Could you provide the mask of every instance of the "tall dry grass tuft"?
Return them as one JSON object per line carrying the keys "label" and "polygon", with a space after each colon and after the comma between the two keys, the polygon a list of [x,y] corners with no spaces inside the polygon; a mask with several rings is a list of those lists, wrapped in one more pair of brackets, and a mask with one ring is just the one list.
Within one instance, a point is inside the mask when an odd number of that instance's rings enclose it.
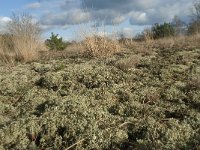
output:
{"label": "tall dry grass tuft", "polygon": [[194,34],[196,35],[184,36],[179,36],[164,38],[156,40],[155,41],[153,47],[157,49],[173,48],[176,49],[189,49],[200,48],[200,34]]}
{"label": "tall dry grass tuft", "polygon": [[14,65],[15,54],[13,50],[12,52],[13,46],[13,44],[11,42],[11,38],[12,40],[11,36],[5,35],[0,35],[0,61],[6,64],[9,64]]}
{"label": "tall dry grass tuft", "polygon": [[[95,26],[90,28],[82,26],[80,28],[78,32],[79,37],[81,37],[82,41],[81,43],[82,51],[83,54],[90,57],[108,57],[120,51],[121,49],[121,45],[118,39],[117,38],[117,33],[111,32],[113,33],[107,33],[105,30],[105,26],[101,25],[103,26],[97,27]],[[99,33],[99,28],[102,28],[102,31],[100,32]]]}
{"label": "tall dry grass tuft", "polygon": [[154,51],[158,49],[179,49],[188,50],[196,48],[200,48],[200,34],[190,35],[191,36],[184,35],[180,36],[168,37],[157,39],[153,39],[151,35],[145,34],[144,35],[144,39],[142,40],[133,40],[127,39],[128,42],[126,42],[125,47],[133,49],[136,53],[139,53],[147,55],[151,54]]}
{"label": "tall dry grass tuft", "polygon": [[145,29],[143,32],[144,37],[144,41],[145,41],[148,47],[152,47],[154,43],[154,40],[152,31],[149,29]]}
{"label": "tall dry grass tuft", "polygon": [[199,34],[195,34],[190,36],[186,39],[188,44],[191,46],[195,47],[200,48],[200,32]]}
{"label": "tall dry grass tuft", "polygon": [[85,49],[85,53],[87,56],[96,57],[105,57],[113,55],[115,53],[120,51],[121,47],[118,41],[117,40],[111,39],[107,37],[103,37],[95,35],[91,37],[87,37],[83,42],[83,45]]}
{"label": "tall dry grass tuft", "polygon": [[35,60],[39,57],[39,52],[40,42],[35,39],[33,39],[29,37],[17,36],[13,36],[12,41],[14,45],[15,56],[17,61],[23,61],[27,62]]}
{"label": "tall dry grass tuft", "polygon": [[37,59],[39,55],[39,50],[40,52],[43,48],[40,36],[40,30],[41,32],[39,25],[33,21],[33,19],[30,15],[26,14],[21,14],[17,15],[13,14],[12,19],[8,24],[7,27],[7,34],[1,35],[0,42],[1,43],[0,50],[0,59],[5,63],[12,63],[12,64],[16,61],[22,61],[27,62],[32,61]]}
{"label": "tall dry grass tuft", "polygon": [[157,49],[160,49],[173,48],[175,44],[175,40],[174,37],[165,37],[167,38],[156,39],[154,44],[153,47]]}

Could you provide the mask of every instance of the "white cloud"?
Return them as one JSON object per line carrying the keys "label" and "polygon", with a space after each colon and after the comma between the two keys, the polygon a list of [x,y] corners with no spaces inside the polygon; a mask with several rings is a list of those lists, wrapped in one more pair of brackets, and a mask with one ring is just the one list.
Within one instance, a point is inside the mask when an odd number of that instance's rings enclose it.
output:
{"label": "white cloud", "polygon": [[134,32],[133,28],[125,27],[127,28],[123,28],[120,33],[126,38],[130,38],[134,36]]}
{"label": "white cloud", "polygon": [[118,24],[124,21],[125,21],[126,17],[124,16],[121,16],[113,18],[113,24]]}
{"label": "white cloud", "polygon": [[0,15],[0,32],[5,32],[7,23],[12,20],[10,19],[12,18],[7,17],[3,16],[5,17],[1,17]]}
{"label": "white cloud", "polygon": [[95,34],[102,37],[106,37],[110,34],[108,32],[104,31],[100,31]]}
{"label": "white cloud", "polygon": [[6,23],[12,20],[10,19],[12,18],[6,17],[0,17],[0,22],[2,23]]}
{"label": "white cloud", "polygon": [[26,5],[25,8],[30,9],[36,9],[41,7],[41,3],[37,2],[33,3],[31,3]]}
{"label": "white cloud", "polygon": [[63,26],[65,27],[67,25],[71,25],[78,24],[82,23],[87,22],[89,21],[91,17],[90,13],[82,11],[81,9],[74,9],[74,10],[63,12],[58,13],[56,14],[48,13],[43,16],[40,21],[42,25],[55,26]]}
{"label": "white cloud", "polygon": [[131,12],[130,15],[130,23],[133,24],[147,24],[148,22],[148,20],[146,12]]}
{"label": "white cloud", "polygon": [[193,2],[189,0],[176,0],[178,1],[170,0],[165,0],[167,1],[161,0],[40,0],[41,3],[46,3],[41,6],[46,6],[49,8],[44,9],[45,13],[42,16],[40,20],[43,25],[54,26],[58,26],[62,27],[63,26],[76,24],[83,23],[90,21],[95,21],[99,23],[103,22],[107,25],[119,24],[123,22],[128,19],[132,25],[148,25],[165,21],[169,22],[177,14],[180,18],[187,19],[190,14],[190,10],[193,4]]}

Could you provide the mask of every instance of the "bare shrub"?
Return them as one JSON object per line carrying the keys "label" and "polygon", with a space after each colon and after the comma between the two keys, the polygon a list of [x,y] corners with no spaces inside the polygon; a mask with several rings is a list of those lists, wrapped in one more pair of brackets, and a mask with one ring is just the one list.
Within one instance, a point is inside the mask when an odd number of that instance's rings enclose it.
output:
{"label": "bare shrub", "polygon": [[8,32],[7,36],[1,36],[1,46],[0,51],[1,55],[0,59],[7,63],[10,62],[6,59],[11,59],[13,60],[9,60],[13,62],[16,61],[24,61],[26,62],[31,61],[37,59],[39,55],[39,51],[42,50],[42,45],[40,37],[41,30],[38,24],[34,22],[32,16],[24,13],[22,14],[13,14],[12,19],[8,24],[7,27],[7,32]]}
{"label": "bare shrub", "polygon": [[[96,26],[89,28],[87,26],[81,25],[79,28],[78,34],[79,38],[81,38],[82,41],[81,44],[83,54],[90,57],[107,57],[112,55],[115,53],[120,51],[121,49],[121,45],[118,39],[117,38],[117,33],[113,32],[109,33],[106,32],[106,29],[104,25],[103,25],[96,27]],[[102,29],[100,32],[99,29],[102,28]]]}
{"label": "bare shrub", "polygon": [[132,49],[137,48],[139,43],[140,42],[138,42],[133,39],[126,38],[124,39],[119,39],[120,44],[125,48]]}
{"label": "bare shrub", "polygon": [[133,39],[128,38],[120,39],[120,41],[123,45],[124,48],[131,49],[137,54],[145,55],[149,55],[153,52],[153,48],[155,43],[155,40],[153,38],[153,34],[150,29],[145,29],[142,33],[141,35],[136,35],[138,36]]}
{"label": "bare shrub", "polygon": [[121,47],[120,46],[119,42],[117,40],[111,39],[107,37],[95,36],[91,36],[93,37],[87,37],[83,42],[83,43],[85,50],[86,55],[93,57],[103,57],[110,56],[117,52],[119,52]]}
{"label": "bare shrub", "polygon": [[20,37],[14,36],[13,38],[13,42],[15,46],[16,57],[18,61],[23,61],[27,62],[29,61],[36,60],[38,57],[38,50],[39,42],[38,44],[35,40],[31,39],[27,39],[26,37]]}
{"label": "bare shrub", "polygon": [[153,32],[149,29],[145,29],[143,33],[144,37],[144,39],[147,45],[150,46],[154,43]]}

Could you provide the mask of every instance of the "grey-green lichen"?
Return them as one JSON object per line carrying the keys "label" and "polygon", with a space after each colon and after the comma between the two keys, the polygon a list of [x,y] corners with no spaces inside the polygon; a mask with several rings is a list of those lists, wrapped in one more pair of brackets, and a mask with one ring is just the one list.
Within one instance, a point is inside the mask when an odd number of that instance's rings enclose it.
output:
{"label": "grey-green lichen", "polygon": [[133,56],[127,56],[126,54],[114,56],[108,59],[96,59],[74,58],[58,59],[19,65],[10,70],[3,66],[0,67],[0,149],[11,150],[23,150],[30,149],[34,150],[45,149],[55,150],[68,148],[80,150],[97,149],[122,149],[186,149],[198,149],[200,145],[200,93],[199,82],[200,54],[195,50],[190,52],[179,50],[168,49],[166,50],[161,50],[149,56],[143,56],[139,55],[141,61],[131,62],[137,54],[130,50],[128,54]]}

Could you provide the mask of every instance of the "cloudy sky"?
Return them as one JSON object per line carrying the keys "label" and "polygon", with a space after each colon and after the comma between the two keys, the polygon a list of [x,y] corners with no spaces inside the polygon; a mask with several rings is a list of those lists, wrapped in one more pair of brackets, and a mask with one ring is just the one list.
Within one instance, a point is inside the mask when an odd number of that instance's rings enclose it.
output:
{"label": "cloudy sky", "polygon": [[155,23],[170,22],[176,14],[178,16],[184,21],[188,21],[191,14],[191,10],[193,5],[193,0],[0,0],[0,32],[4,29],[6,24],[10,19],[12,12],[27,12],[31,14],[41,25],[44,31],[43,36],[46,37],[50,36],[50,33],[53,32],[57,33],[66,39],[71,39],[75,37],[76,31],[80,29],[80,24],[84,24],[83,28],[87,28],[90,26],[105,24],[106,32],[110,32],[112,30],[117,30],[126,34],[135,34],[139,32],[144,28]]}

